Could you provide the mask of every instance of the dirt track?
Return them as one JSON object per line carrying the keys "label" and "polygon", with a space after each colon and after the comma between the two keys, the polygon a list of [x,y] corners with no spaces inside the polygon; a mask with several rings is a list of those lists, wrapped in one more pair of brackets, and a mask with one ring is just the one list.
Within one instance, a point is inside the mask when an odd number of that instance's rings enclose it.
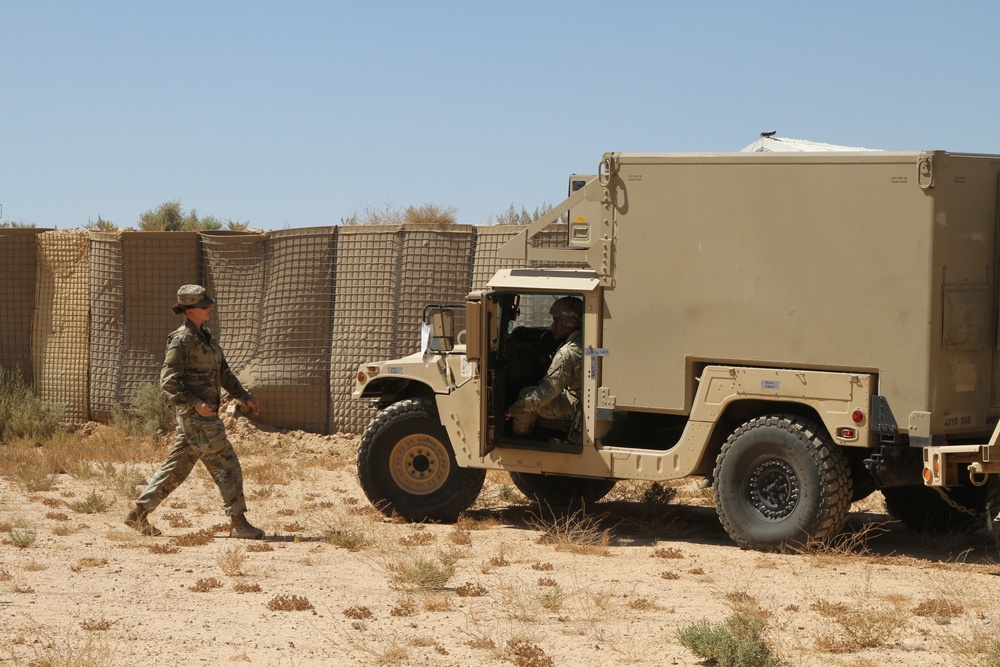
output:
{"label": "dirt track", "polygon": [[[216,490],[201,467],[150,519],[165,532],[162,538],[142,538],[121,525],[129,503],[120,496],[111,508],[92,514],[75,513],[68,505],[96,494],[112,499],[114,493],[90,480],[60,474],[49,490],[29,492],[11,479],[0,480],[0,663],[22,665],[256,664],[260,665],[381,664],[418,665],[698,665],[700,661],[677,642],[677,630],[703,618],[718,624],[736,610],[755,609],[767,618],[770,643],[788,665],[983,665],[999,620],[997,542],[989,536],[934,538],[918,536],[883,515],[878,495],[856,507],[850,518],[855,555],[818,550],[794,554],[768,554],[739,550],[724,534],[707,495],[688,480],[669,505],[645,506],[640,486],[624,484],[590,511],[590,520],[564,524],[564,535],[544,535],[544,518],[520,497],[504,475],[491,474],[477,506],[455,526],[391,523],[370,509],[351,470],[356,437],[261,432],[242,421],[232,432],[246,470],[250,517],[271,535],[263,543],[237,541],[218,531],[210,539],[196,534],[224,522]],[[442,585],[421,585],[420,572],[446,573],[455,569]],[[35,539],[23,548],[13,543],[30,529]],[[159,461],[139,466],[147,478]]]}

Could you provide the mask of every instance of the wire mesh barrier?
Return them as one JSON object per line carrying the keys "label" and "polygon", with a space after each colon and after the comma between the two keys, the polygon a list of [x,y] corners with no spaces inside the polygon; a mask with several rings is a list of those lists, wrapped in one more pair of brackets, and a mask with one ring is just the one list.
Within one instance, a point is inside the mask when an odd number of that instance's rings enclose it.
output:
{"label": "wire mesh barrier", "polygon": [[[397,228],[354,226],[312,228],[261,233],[215,232],[44,232],[37,230],[4,230],[0,235],[0,254],[11,268],[3,277],[8,306],[0,317],[0,365],[34,373],[36,388],[44,399],[66,403],[73,418],[109,421],[117,406],[130,404],[141,385],[158,380],[167,334],[181,323],[169,309],[181,284],[204,283],[217,302],[209,324],[224,349],[231,368],[262,403],[262,420],[278,427],[323,432],[359,432],[371,418],[375,407],[351,398],[356,368],[365,361],[401,357],[419,350],[422,310],[429,303],[461,304],[470,289],[482,289],[496,270],[505,266],[526,267],[527,262],[497,259],[496,251],[522,228],[404,225]],[[454,309],[456,329],[464,328],[464,308]],[[543,236],[542,245],[560,244],[559,234]]]}
{"label": "wire mesh barrier", "polygon": [[36,306],[32,327],[33,378],[36,391],[43,400],[66,404],[68,418],[88,419],[88,382],[89,360],[88,337],[89,287],[89,242],[85,232],[49,232],[36,236],[38,259],[36,293]]}
{"label": "wire mesh barrier", "polygon": [[260,337],[265,270],[264,260],[265,238],[264,234],[208,232],[201,235],[201,248],[205,286],[217,301],[209,325],[222,346],[229,366],[243,382],[249,383],[250,378],[240,375],[258,352]]}
{"label": "wire mesh barrier", "polygon": [[171,311],[171,305],[176,302],[176,290],[181,285],[199,282],[198,236],[197,232],[123,232],[121,236],[123,285],[123,350],[119,380],[118,397],[129,405],[143,385],[158,381],[166,347],[167,335],[181,325],[182,319]]}
{"label": "wire mesh barrier", "polygon": [[122,350],[124,339],[124,290],[121,240],[117,234],[90,232],[90,314],[89,335],[90,357],[90,387],[89,396],[90,418],[105,422],[111,419],[115,406],[121,403],[119,392]]}
{"label": "wire mesh barrier", "polygon": [[330,393],[331,409],[329,430],[355,432],[362,430],[374,412],[369,404],[351,400],[355,372],[360,364],[367,361],[394,357],[398,268],[402,241],[400,233],[382,227],[349,226],[340,228],[338,233],[332,339],[330,353]]}
{"label": "wire mesh barrier", "polygon": [[330,227],[272,232],[267,235],[264,259],[265,281],[261,309],[260,342],[258,352],[243,371],[262,406],[261,419],[276,426],[323,432],[328,428],[329,392],[329,358],[336,229]]}
{"label": "wire mesh barrier", "polygon": [[473,229],[474,246],[474,257],[471,289],[475,290],[484,289],[492,276],[501,268],[524,268],[528,262],[516,260],[507,260],[497,257],[497,251],[508,241],[524,228],[520,226],[508,225]]}
{"label": "wire mesh barrier", "polygon": [[35,305],[35,291],[37,271],[36,236],[45,230],[30,228],[0,228],[0,261],[3,267],[4,303],[0,320],[0,367],[19,371],[29,384],[32,380],[31,347],[32,318]]}

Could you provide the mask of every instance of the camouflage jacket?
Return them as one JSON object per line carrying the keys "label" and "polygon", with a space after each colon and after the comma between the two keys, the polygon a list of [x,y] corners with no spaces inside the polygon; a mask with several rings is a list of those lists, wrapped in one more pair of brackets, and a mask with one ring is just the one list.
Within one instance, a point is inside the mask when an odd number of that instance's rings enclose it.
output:
{"label": "camouflage jacket", "polygon": [[581,343],[583,338],[579,329],[571,333],[555,353],[545,376],[535,388],[520,400],[510,406],[508,413],[513,416],[536,413],[539,407],[547,404],[565,391],[577,400],[581,387],[582,365],[583,353]]}
{"label": "camouflage jacket", "polygon": [[160,376],[160,386],[169,396],[172,403],[183,413],[194,412],[196,402],[200,399],[218,410],[221,399],[221,388],[237,399],[243,401],[249,400],[252,396],[242,385],[229,368],[220,346],[205,326],[198,330],[186,319],[184,324],[168,336],[165,359]]}

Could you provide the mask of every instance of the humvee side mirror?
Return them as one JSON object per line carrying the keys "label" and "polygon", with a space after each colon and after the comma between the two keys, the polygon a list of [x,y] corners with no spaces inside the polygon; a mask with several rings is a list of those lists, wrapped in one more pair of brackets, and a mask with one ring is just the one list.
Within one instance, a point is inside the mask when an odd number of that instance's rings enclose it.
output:
{"label": "humvee side mirror", "polygon": [[451,351],[455,346],[454,314],[451,309],[443,306],[427,306],[424,311],[424,321],[430,325],[431,333],[430,348],[435,351]]}

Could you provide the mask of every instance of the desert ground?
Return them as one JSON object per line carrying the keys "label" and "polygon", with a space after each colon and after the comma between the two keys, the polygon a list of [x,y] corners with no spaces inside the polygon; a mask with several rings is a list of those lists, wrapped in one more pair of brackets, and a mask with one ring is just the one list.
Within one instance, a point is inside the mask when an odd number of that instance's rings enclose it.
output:
{"label": "desert ground", "polygon": [[514,665],[518,667],[706,664],[679,641],[678,632],[702,621],[715,627],[742,612],[764,620],[766,641],[782,664],[835,666],[994,665],[1000,612],[1000,562],[997,539],[985,530],[965,537],[916,535],[885,514],[879,493],[854,506],[846,533],[838,543],[776,554],[741,550],[728,539],[715,514],[710,494],[694,478],[666,488],[623,482],[603,501],[573,515],[553,517],[519,495],[505,474],[491,472],[477,504],[454,525],[409,524],[385,518],[371,507],[358,486],[353,465],[358,436],[283,432],[230,418],[229,431],[243,462],[251,521],[268,532],[260,542],[229,539],[216,489],[202,466],[149,519],[164,532],[162,537],[143,537],[122,525],[130,500],[166,454],[166,442],[135,442],[108,433],[108,427],[89,424],[74,445],[84,458],[48,452],[57,444],[37,442],[30,452],[0,445],[0,457],[21,461],[0,478],[0,664],[41,666],[180,665]]}

